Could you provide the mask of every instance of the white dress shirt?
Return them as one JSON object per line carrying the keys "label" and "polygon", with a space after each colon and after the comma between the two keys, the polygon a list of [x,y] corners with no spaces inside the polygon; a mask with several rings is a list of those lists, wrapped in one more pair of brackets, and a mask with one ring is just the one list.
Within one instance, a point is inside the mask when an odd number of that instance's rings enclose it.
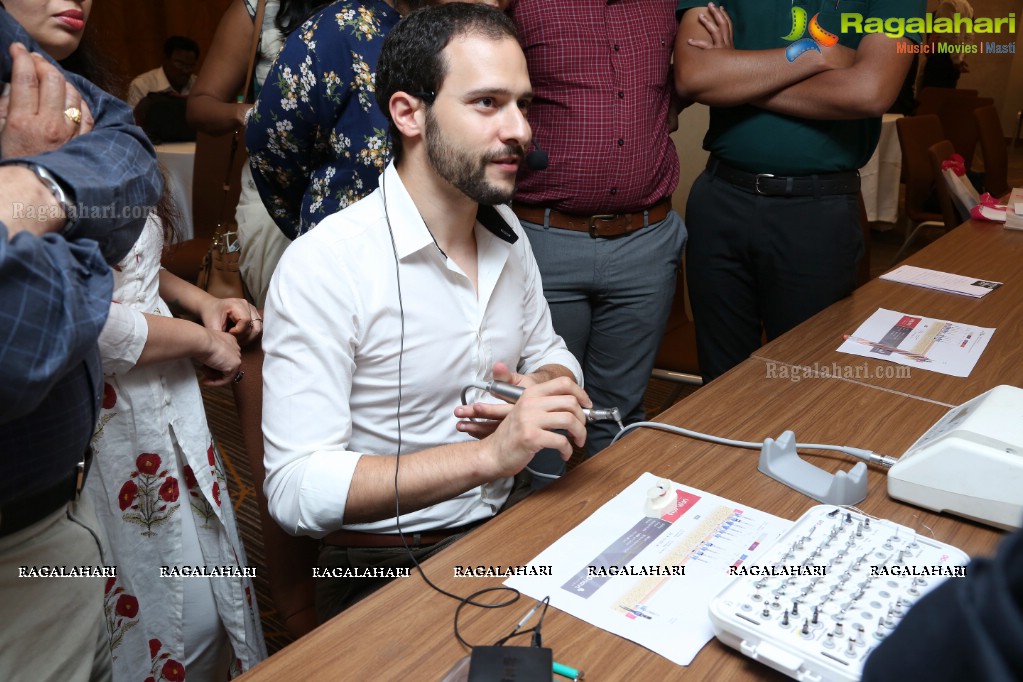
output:
{"label": "white dress shirt", "polygon": [[187,96],[197,79],[196,75],[192,74],[184,89],[179,92],[172,87],[167,78],[162,66],[141,74],[131,81],[126,99],[127,103],[133,108],[148,94],[152,92],[167,92]]}
{"label": "white dress shirt", "polygon": [[[560,364],[571,370],[581,384],[581,368],[553,330],[535,259],[516,219],[506,206],[497,209],[518,241],[508,243],[477,222],[478,292],[456,263],[442,255],[392,164],[385,169],[379,188],[366,198],[328,218],[293,243],[284,254],[270,284],[266,308],[263,420],[266,474],[265,489],[271,514],[288,532],[318,537],[342,527],[377,533],[397,533],[395,518],[364,524],[344,524],[343,511],[359,457],[399,452],[398,406],[400,382],[400,453],[406,454],[473,438],[458,431],[453,413],[464,385],[491,378],[494,362],[503,361],[516,372],[529,373],[546,364]],[[405,533],[452,528],[493,516],[507,499],[512,479],[500,479],[433,506],[400,516]]]}

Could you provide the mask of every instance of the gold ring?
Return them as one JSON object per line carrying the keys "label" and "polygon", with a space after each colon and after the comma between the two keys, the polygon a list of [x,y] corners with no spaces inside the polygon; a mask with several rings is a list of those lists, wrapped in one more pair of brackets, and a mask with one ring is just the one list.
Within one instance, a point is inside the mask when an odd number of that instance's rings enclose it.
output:
{"label": "gold ring", "polygon": [[62,112],[72,123],[76,125],[80,125],[82,120],[82,113],[79,108],[75,107],[69,107]]}

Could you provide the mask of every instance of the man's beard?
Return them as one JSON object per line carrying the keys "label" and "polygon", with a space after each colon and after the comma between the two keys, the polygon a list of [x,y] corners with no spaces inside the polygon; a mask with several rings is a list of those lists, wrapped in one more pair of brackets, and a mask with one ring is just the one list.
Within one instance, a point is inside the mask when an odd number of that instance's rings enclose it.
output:
{"label": "man's beard", "polygon": [[495,205],[510,202],[515,192],[514,183],[507,189],[491,184],[486,178],[487,166],[494,159],[515,155],[522,159],[524,150],[520,147],[507,146],[499,151],[488,153],[478,158],[473,158],[472,153],[461,149],[451,143],[442,131],[432,112],[428,110],[426,121],[426,146],[428,160],[439,175],[476,202],[483,205]]}

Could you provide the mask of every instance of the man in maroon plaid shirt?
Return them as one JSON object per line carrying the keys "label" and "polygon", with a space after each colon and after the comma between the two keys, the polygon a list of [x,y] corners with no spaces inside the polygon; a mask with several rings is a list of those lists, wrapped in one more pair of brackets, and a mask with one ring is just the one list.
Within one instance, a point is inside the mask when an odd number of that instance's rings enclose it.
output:
{"label": "man in maroon plaid shirt", "polygon": [[[671,55],[677,26],[674,0],[515,0],[509,10],[518,27],[535,95],[528,116],[537,146],[549,153],[546,169],[523,171],[513,206],[532,245],[555,328],[582,365],[586,389],[595,406],[618,406],[626,423],[643,420],[642,400],[671,306],[686,229],[679,215],[671,209],[671,196],[679,179],[679,159],[670,135],[669,119],[678,116],[672,105]],[[618,429],[612,422],[591,422],[587,439],[588,456],[606,447]]]}

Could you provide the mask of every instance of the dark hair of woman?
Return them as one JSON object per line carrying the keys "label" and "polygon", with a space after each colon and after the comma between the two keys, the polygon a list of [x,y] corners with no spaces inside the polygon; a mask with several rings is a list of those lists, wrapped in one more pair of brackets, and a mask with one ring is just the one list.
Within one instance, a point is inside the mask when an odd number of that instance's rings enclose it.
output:
{"label": "dark hair of woman", "polygon": [[330,4],[331,0],[326,1],[320,0],[281,0],[275,20],[275,25],[285,36],[289,35],[315,13]]}
{"label": "dark hair of woman", "polygon": [[[124,84],[109,66],[109,62],[97,48],[91,32],[87,30],[77,50],[59,63],[65,71],[79,75],[104,90],[117,96],[124,96]],[[165,248],[174,242],[177,237],[175,227],[181,215],[167,190],[166,171],[161,165],[160,171],[164,176],[164,189],[154,209],[163,227]]]}
{"label": "dark hair of woman", "polygon": [[116,96],[123,95],[124,83],[122,78],[118,77],[110,66],[110,62],[96,47],[97,43],[94,32],[87,30],[75,52],[59,62],[60,66],[66,71],[77,74],[104,90]]}

